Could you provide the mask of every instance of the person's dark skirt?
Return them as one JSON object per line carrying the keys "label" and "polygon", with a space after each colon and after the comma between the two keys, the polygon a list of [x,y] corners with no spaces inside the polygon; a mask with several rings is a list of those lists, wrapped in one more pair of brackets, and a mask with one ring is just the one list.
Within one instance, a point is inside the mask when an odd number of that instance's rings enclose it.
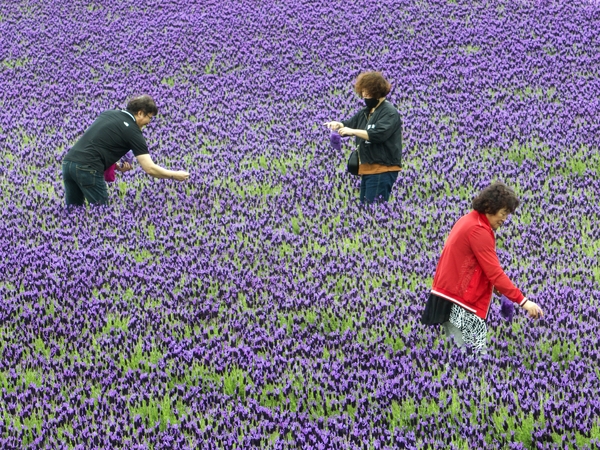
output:
{"label": "person's dark skirt", "polygon": [[421,319],[421,323],[426,325],[441,324],[449,320],[453,303],[450,301],[431,293],[430,293],[423,313]]}

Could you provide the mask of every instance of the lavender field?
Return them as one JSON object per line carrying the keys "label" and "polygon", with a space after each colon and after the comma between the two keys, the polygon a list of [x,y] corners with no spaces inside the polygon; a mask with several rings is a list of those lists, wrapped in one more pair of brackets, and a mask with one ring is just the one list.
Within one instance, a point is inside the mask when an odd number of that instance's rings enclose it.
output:
{"label": "lavender field", "polygon": [[[600,315],[600,154],[600,3],[590,0],[553,1],[299,0],[121,0],[19,0],[0,3],[0,449],[398,449],[591,449],[600,446]],[[534,323],[519,310],[511,322],[501,319],[496,297],[488,321],[488,353],[479,359],[450,348],[438,329],[418,323],[446,235],[478,191],[496,179],[513,186],[522,203],[497,235],[499,257],[508,275],[547,315]],[[156,99],[160,114],[144,131],[153,159],[160,165],[193,173],[188,183],[152,179],[137,166],[109,187],[110,206],[65,212],[60,164],[65,153],[102,110],[124,107],[129,97],[146,92]],[[404,165],[389,203],[366,208],[358,204],[359,179],[344,171],[351,144],[333,151],[324,121],[345,119],[362,106],[351,88],[357,74],[378,69],[394,84],[389,99],[403,115]]]}

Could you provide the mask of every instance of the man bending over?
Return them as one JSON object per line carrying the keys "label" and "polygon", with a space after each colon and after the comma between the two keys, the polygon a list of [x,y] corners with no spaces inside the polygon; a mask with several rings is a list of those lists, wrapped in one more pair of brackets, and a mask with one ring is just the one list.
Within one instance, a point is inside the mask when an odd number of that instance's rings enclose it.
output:
{"label": "man bending over", "polygon": [[[144,171],[153,177],[173,179],[183,181],[190,177],[187,171],[171,171],[156,165],[151,159],[142,130],[159,111],[151,96],[143,95],[130,100],[125,110],[109,110],[102,112],[64,157],[62,165],[63,180],[65,189],[65,201],[67,205],[84,205],[86,199],[91,204],[107,204],[108,194],[103,172],[122,158],[131,149]],[[117,170],[124,172],[132,168],[129,163],[123,163]]]}

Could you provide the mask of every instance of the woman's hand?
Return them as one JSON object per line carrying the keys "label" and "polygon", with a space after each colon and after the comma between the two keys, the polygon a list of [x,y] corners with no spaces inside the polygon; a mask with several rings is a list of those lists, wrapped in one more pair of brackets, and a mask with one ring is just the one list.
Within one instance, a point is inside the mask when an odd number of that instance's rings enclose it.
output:
{"label": "woman's hand", "polygon": [[530,300],[527,300],[525,304],[522,306],[527,312],[529,317],[534,319],[543,317],[543,312],[539,306],[534,302]]}
{"label": "woman's hand", "polygon": [[338,134],[339,132],[340,136],[351,136],[355,135],[355,130],[347,127],[343,127],[338,129]]}
{"label": "woman's hand", "polygon": [[324,123],[329,129],[334,131],[344,127],[343,123],[335,121],[332,121]]}
{"label": "woman's hand", "polygon": [[355,129],[347,128],[349,127],[344,127],[338,130],[338,134],[340,134],[340,136],[355,136],[366,141],[369,141],[369,136],[366,130]]}

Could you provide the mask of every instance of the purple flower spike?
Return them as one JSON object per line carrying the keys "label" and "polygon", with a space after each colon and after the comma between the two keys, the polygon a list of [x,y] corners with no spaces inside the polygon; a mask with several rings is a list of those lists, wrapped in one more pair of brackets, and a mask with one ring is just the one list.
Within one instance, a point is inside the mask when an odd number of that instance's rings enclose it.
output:
{"label": "purple flower spike", "polygon": [[341,137],[337,132],[333,131],[332,131],[330,135],[330,140],[332,148],[336,150],[341,150]]}
{"label": "purple flower spike", "polygon": [[514,304],[508,298],[503,295],[501,297],[501,303],[500,314],[506,321],[510,322],[512,319],[514,315]]}
{"label": "purple flower spike", "polygon": [[122,161],[131,164],[134,156],[132,151],[130,149],[127,154],[122,157]]}

